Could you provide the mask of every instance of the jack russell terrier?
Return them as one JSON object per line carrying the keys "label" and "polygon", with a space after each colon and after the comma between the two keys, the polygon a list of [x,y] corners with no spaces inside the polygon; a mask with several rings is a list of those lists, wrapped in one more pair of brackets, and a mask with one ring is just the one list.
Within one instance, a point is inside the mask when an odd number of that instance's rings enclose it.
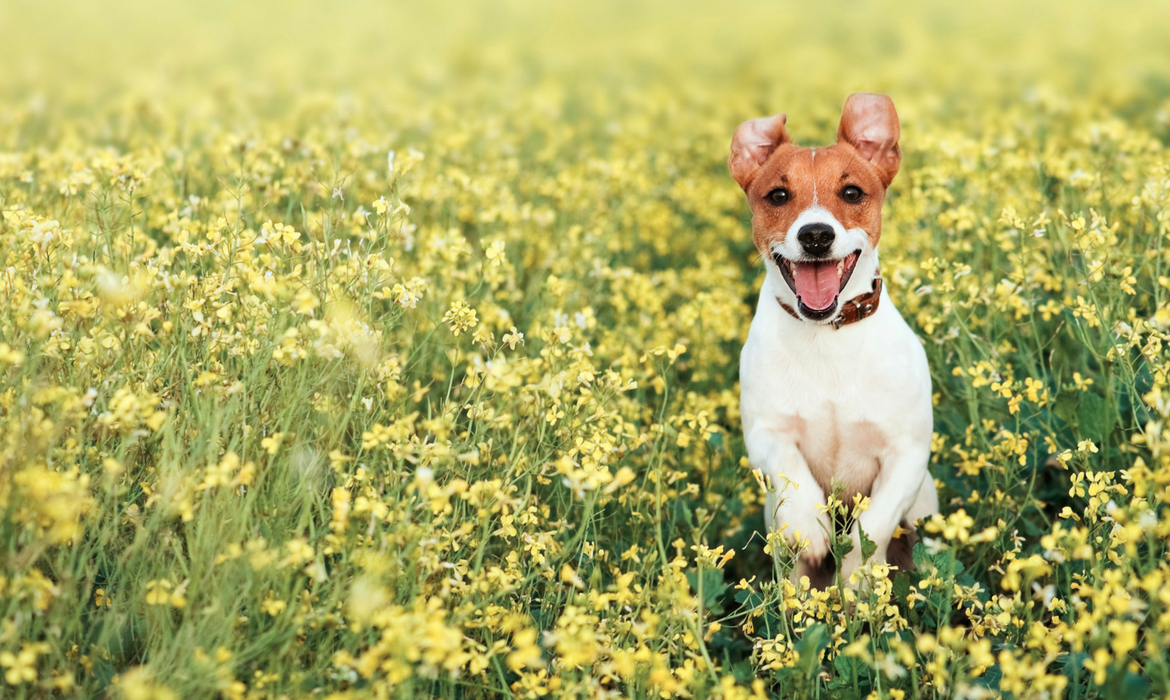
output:
{"label": "jack russell terrier", "polygon": [[[858,494],[870,496],[870,506],[855,519],[877,548],[873,558],[909,568],[913,521],[939,511],[937,490],[928,470],[932,432],[931,382],[925,351],[882,287],[877,253],[884,195],[900,167],[899,121],[891,98],[877,93],[851,94],[844,106],[835,146],[808,149],[794,145],[785,130],[786,114],[746,121],[734,133],[729,161],[730,172],[746,194],[752,214],[753,239],[766,264],[766,276],[740,362],[742,423],[750,462],[770,483],[765,516],[770,531],[782,530],[789,541],[809,540],[793,571],[794,581],[806,575],[817,589],[831,584],[836,563],[830,553],[831,521],[821,508],[837,483],[846,502]],[[844,581],[863,562],[856,523],[850,531],[854,546],[839,567]],[[909,534],[894,539],[900,525]]]}

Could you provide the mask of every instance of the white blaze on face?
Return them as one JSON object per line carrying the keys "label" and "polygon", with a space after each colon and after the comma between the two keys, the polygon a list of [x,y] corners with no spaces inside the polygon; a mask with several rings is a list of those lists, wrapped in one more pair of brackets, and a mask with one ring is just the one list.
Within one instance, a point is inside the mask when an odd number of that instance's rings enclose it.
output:
{"label": "white blaze on face", "polygon": [[[862,229],[846,229],[831,212],[815,203],[806,209],[793,221],[782,241],[772,244],[773,261],[784,267],[798,300],[811,311],[828,311],[836,304],[860,254],[868,251],[870,247],[868,238]],[[834,233],[833,243],[828,254],[821,258],[810,258],[805,254],[798,238],[801,229],[813,223],[829,227]],[[776,262],[776,255],[782,260]]]}
{"label": "white blaze on face", "polygon": [[798,232],[806,225],[818,223],[831,227],[835,235],[833,245],[827,257],[836,261],[857,250],[868,251],[871,246],[866,232],[861,228],[846,229],[832,213],[819,205],[814,204],[803,211],[792,223],[781,241],[773,243],[772,252],[792,261],[798,261],[807,258],[798,240]]}
{"label": "white blaze on face", "polygon": [[[815,207],[819,206],[818,199],[816,177],[812,178],[813,186],[813,206]],[[815,173],[815,168],[816,148],[811,149],[811,164],[810,171]]]}

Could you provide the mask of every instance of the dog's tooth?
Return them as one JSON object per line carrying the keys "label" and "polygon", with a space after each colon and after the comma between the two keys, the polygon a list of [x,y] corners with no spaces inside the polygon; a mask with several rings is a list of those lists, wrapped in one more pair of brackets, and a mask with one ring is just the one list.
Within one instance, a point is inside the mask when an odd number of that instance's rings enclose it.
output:
{"label": "dog's tooth", "polygon": [[843,273],[844,267],[844,261],[843,259],[838,262],[837,267],[837,273],[840,277]]}

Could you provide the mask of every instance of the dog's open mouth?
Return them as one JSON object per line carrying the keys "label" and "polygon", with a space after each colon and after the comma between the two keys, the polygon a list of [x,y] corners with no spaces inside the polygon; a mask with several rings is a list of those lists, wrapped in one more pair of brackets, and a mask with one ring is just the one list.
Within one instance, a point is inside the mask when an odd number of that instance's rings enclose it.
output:
{"label": "dog's open mouth", "polygon": [[840,293],[849,281],[861,251],[857,250],[841,259],[833,260],[801,261],[791,261],[776,253],[775,260],[785,280],[796,295],[800,311],[805,317],[815,320],[826,319],[836,310]]}

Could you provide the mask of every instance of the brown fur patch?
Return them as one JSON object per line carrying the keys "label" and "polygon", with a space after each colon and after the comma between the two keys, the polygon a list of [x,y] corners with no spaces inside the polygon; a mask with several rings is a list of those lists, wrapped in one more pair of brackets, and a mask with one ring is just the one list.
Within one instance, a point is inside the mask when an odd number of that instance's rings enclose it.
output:
{"label": "brown fur patch", "polygon": [[[826,148],[803,148],[788,144],[779,146],[754,176],[746,192],[753,215],[753,239],[758,250],[766,256],[773,243],[782,242],[792,224],[802,212],[815,204],[827,210],[847,229],[859,228],[865,231],[873,246],[877,246],[881,230],[881,209],[886,190],[876,168],[862,157],[849,143],[839,143]],[[859,187],[865,194],[859,203],[849,203],[840,195],[848,185]],[[792,195],[786,204],[775,205],[765,197],[777,188],[787,189]]]}
{"label": "brown fur patch", "polygon": [[883,453],[887,443],[885,434],[881,431],[875,423],[868,421],[860,421],[853,424],[851,428],[851,441],[860,451],[876,454]]}

